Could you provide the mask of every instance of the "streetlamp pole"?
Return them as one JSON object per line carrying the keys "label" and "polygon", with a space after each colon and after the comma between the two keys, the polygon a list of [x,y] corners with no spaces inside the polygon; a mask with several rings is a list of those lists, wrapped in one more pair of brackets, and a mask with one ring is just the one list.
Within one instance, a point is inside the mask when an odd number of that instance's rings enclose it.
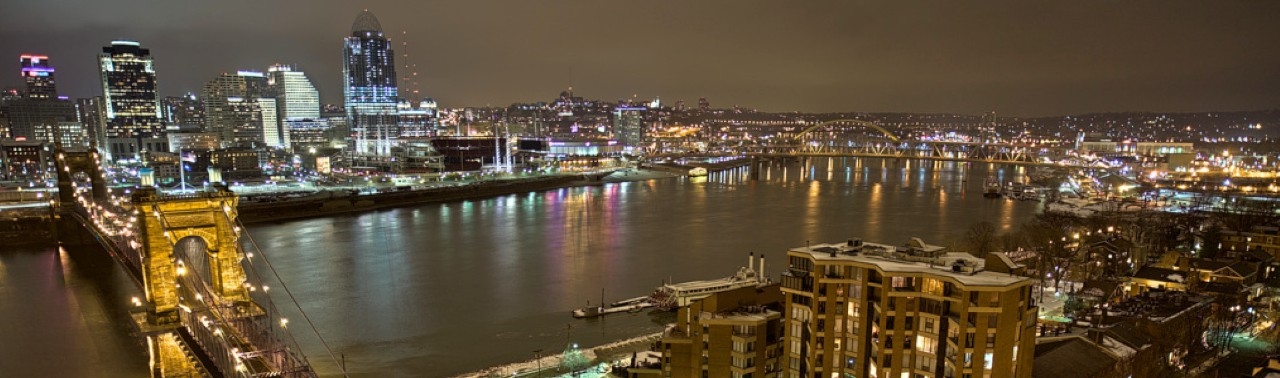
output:
{"label": "streetlamp pole", "polygon": [[535,359],[537,364],[536,377],[540,377],[542,376],[541,359],[541,353],[544,349],[537,349],[532,352],[535,354]]}

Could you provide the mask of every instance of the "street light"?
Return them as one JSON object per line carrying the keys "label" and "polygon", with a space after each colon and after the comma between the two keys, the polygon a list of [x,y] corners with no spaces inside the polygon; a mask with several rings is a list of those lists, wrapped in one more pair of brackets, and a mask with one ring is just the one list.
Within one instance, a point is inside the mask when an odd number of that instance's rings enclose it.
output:
{"label": "street light", "polygon": [[537,349],[532,352],[535,354],[535,359],[537,366],[536,375],[537,377],[541,377],[542,373],[541,362],[541,353],[544,349]]}

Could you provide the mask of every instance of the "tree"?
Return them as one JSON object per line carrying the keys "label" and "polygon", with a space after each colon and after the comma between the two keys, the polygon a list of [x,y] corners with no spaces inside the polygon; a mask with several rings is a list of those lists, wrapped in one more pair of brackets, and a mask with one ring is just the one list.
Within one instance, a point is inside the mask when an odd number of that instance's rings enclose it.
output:
{"label": "tree", "polygon": [[1212,259],[1219,255],[1222,239],[1223,237],[1221,227],[1216,224],[1212,224],[1204,230],[1201,237],[1202,241],[1200,252],[1200,257]]}
{"label": "tree", "polygon": [[1240,196],[1223,194],[1221,205],[1213,208],[1212,218],[1224,225],[1227,229],[1244,232],[1251,231],[1254,227],[1276,222],[1280,219],[1276,212],[1278,206],[1276,202],[1256,200]]}
{"label": "tree", "polygon": [[998,238],[995,227],[992,223],[985,221],[972,224],[966,235],[966,239],[973,255],[980,257],[984,257],[995,249],[997,244]]}

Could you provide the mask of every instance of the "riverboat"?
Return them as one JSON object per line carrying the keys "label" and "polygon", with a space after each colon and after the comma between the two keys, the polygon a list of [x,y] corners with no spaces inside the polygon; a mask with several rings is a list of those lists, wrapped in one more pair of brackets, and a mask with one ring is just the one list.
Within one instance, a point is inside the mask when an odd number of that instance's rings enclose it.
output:
{"label": "riverboat", "polygon": [[1002,194],[1001,193],[1001,186],[999,180],[994,176],[988,176],[984,182],[984,197],[989,198],[1000,198]]}
{"label": "riverboat", "polygon": [[708,172],[706,168],[700,167],[696,167],[689,170],[688,175],[692,177],[700,177],[707,176]]}
{"label": "riverboat", "polygon": [[693,301],[704,298],[716,293],[745,287],[760,286],[771,282],[764,273],[764,264],[763,257],[760,258],[760,265],[758,273],[754,264],[754,255],[749,258],[749,263],[747,267],[740,267],[734,275],[718,279],[665,284],[657,288],[649,300],[659,309],[668,311],[687,305]]}

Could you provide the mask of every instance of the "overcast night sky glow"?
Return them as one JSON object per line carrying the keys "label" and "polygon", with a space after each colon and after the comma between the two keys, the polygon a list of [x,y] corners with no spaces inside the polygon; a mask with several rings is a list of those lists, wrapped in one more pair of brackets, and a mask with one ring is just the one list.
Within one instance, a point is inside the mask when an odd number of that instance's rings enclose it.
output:
{"label": "overcast night sky glow", "polygon": [[609,100],[635,96],[693,103],[704,95],[717,107],[740,105],[770,111],[888,111],[977,113],[994,109],[1004,115],[1043,115],[1126,110],[1181,111],[1270,109],[1280,103],[1280,2],[1099,1],[1069,2],[985,1],[981,2],[725,1],[348,1],[244,1],[52,0],[48,1],[3,1],[0,11],[0,86],[20,86],[18,56],[23,53],[48,54],[56,68],[59,92],[74,98],[99,94],[95,55],[113,39],[133,39],[153,51],[162,96],[194,92],[219,73],[247,69],[265,70],[271,63],[295,64],[312,78],[326,103],[340,103],[342,40],[360,9],[373,10],[398,48],[407,30],[412,62],[417,63],[422,91],[447,107],[495,105],[550,100],[568,84],[585,97]]}

